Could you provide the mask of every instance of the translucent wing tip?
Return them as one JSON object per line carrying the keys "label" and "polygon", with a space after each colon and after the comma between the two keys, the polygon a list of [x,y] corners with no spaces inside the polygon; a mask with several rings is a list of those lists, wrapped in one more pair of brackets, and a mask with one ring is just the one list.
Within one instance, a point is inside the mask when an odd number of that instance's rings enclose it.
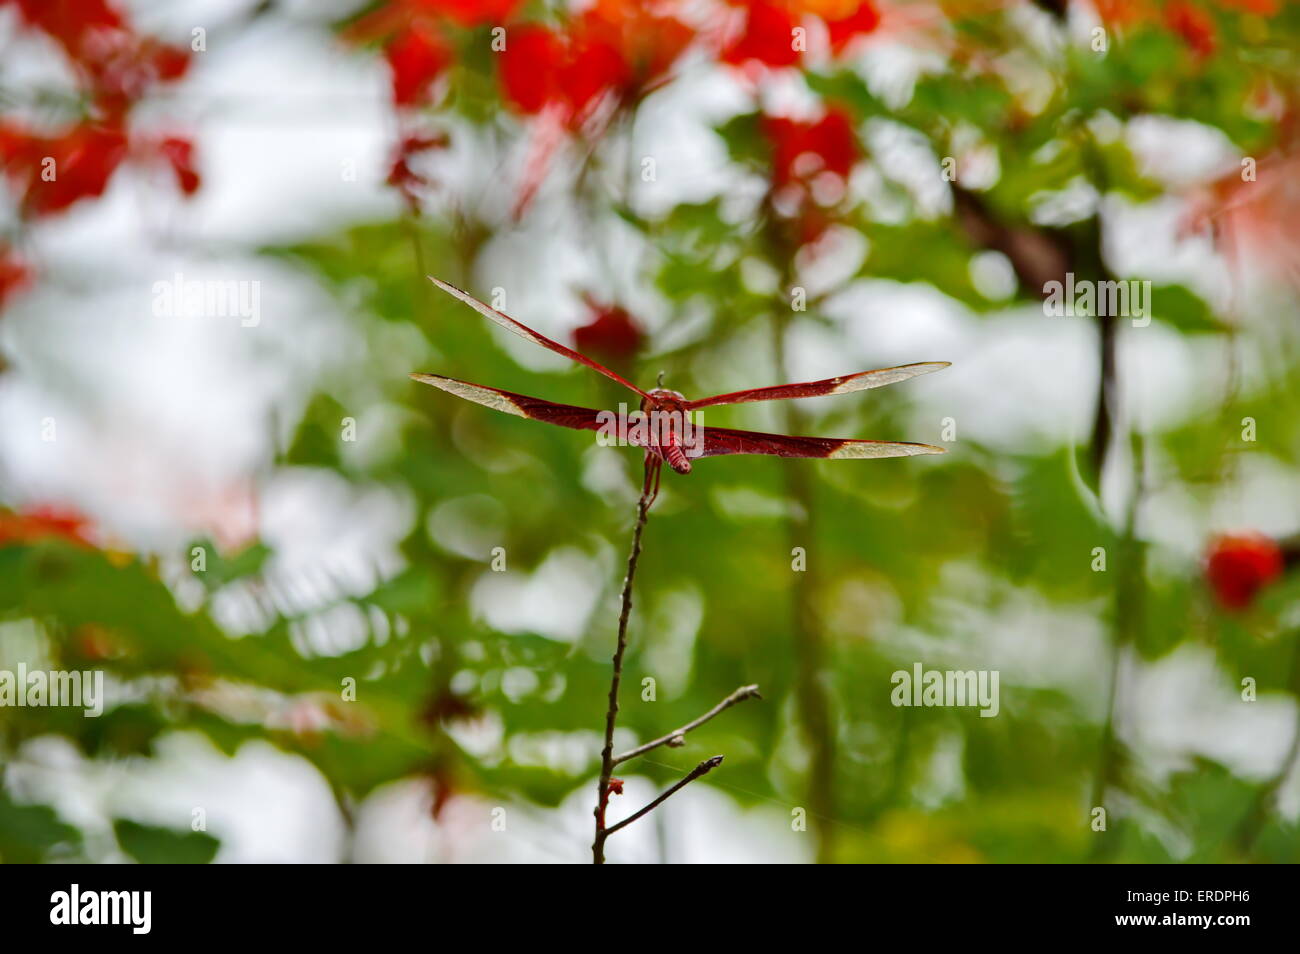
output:
{"label": "translucent wing tip", "polygon": [[466,400],[506,413],[523,417],[529,416],[509,395],[498,390],[438,375],[422,373],[409,373],[412,379],[438,388]]}
{"label": "translucent wing tip", "polygon": [[448,380],[440,376],[426,373],[413,372],[408,375],[412,380],[437,387],[441,387],[442,381]]}
{"label": "translucent wing tip", "polygon": [[862,372],[844,377],[829,393],[838,394],[876,388],[904,381],[920,375],[934,372],[951,366],[951,362],[941,361],[939,362],[924,362],[895,367]]}
{"label": "translucent wing tip", "polygon": [[946,448],[921,443],[899,442],[846,441],[841,447],[837,448],[829,455],[829,459],[877,459],[915,456],[946,453]]}
{"label": "translucent wing tip", "polygon": [[458,287],[433,276],[426,276],[435,286],[464,303],[468,304],[488,317],[493,317],[488,312],[488,307]]}
{"label": "translucent wing tip", "polygon": [[943,369],[951,366],[952,362],[946,361],[933,361],[931,362],[921,362],[901,367],[914,370],[914,374],[922,374]]}
{"label": "translucent wing tip", "polygon": [[431,282],[441,289],[457,298],[462,298],[467,294],[455,286],[449,284],[434,276],[426,276]]}

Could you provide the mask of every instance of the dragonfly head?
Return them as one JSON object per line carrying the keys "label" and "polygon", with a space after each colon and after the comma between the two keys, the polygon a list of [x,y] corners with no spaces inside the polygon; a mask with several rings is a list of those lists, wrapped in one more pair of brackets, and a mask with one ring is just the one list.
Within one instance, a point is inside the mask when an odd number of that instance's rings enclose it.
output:
{"label": "dragonfly head", "polygon": [[647,392],[648,397],[642,399],[641,410],[647,413],[651,411],[684,411],[685,396],[679,392],[661,387],[657,387]]}

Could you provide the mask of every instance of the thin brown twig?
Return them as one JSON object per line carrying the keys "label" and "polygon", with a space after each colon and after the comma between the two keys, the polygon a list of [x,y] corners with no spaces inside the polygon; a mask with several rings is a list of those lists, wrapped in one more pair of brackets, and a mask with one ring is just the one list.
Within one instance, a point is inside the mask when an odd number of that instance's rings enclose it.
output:
{"label": "thin brown twig", "polygon": [[603,831],[606,837],[628,825],[647,814],[672,795],[691,782],[711,771],[723,762],[724,756],[716,755],[701,762],[683,778],[666,790],[659,796],[634,814]]}
{"label": "thin brown twig", "polygon": [[710,720],[727,709],[750,698],[761,698],[759,688],[755,683],[737,689],[702,716],[671,732],[626,752],[613,757],[612,762],[614,766],[644,754],[660,746],[679,747],[684,743],[684,735]]}
{"label": "thin brown twig", "polygon": [[[604,843],[610,832],[605,826],[605,811],[609,796],[610,780],[614,766],[613,745],[618,708],[618,696],[627,641],[627,628],[631,610],[633,581],[641,549],[642,533],[647,520],[649,507],[654,498],[652,490],[652,459],[647,455],[646,474],[638,506],[637,517],[622,592],[616,649],[612,660],[613,668],[606,720],[601,772],[598,785],[598,798],[595,810],[595,838],[592,845],[593,863],[604,864]],[[657,467],[654,473],[654,490],[657,490]]]}

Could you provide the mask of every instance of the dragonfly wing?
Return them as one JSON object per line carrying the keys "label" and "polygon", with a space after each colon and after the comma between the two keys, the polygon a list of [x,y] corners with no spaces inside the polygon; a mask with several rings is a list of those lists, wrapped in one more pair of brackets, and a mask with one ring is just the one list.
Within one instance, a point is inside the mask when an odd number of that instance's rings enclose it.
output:
{"label": "dragonfly wing", "polygon": [[441,389],[462,398],[505,413],[574,429],[597,430],[611,422],[612,412],[601,412],[593,409],[561,404],[433,374],[413,373],[409,376],[415,380]]}
{"label": "dragonfly wing", "polygon": [[428,276],[431,282],[452,296],[469,305],[489,320],[532,342],[594,370],[614,380],[643,397],[649,396],[645,392],[615,372],[582,354],[536,332],[514,319],[480,301],[462,290],[432,276]]}
{"label": "dragonfly wing", "polygon": [[933,372],[949,366],[951,362],[924,362],[907,365],[861,372],[813,382],[806,382],[752,389],[707,397],[686,403],[689,410],[710,406],[736,404],[757,401],[801,398],[846,393],[880,387],[900,382],[922,374]]}
{"label": "dragonfly wing", "polygon": [[886,442],[783,435],[722,428],[704,427],[703,451],[696,456],[704,457],[735,454],[755,454],[795,458],[851,459],[875,459],[945,453],[945,448],[927,444],[904,442]]}

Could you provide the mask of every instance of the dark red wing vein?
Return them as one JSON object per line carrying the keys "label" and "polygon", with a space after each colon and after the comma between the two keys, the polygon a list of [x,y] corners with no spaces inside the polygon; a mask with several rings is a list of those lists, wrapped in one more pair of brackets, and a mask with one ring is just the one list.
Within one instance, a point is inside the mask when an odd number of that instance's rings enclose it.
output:
{"label": "dark red wing vein", "polygon": [[703,452],[697,456],[704,457],[734,454],[756,454],[796,458],[854,459],[873,459],[945,453],[944,448],[926,444],[903,442],[886,442],[783,435],[722,428],[704,427]]}
{"label": "dark red wing vein", "polygon": [[473,384],[434,374],[412,373],[410,377],[419,382],[428,384],[475,403],[510,414],[574,429],[599,430],[603,422],[598,415],[602,413],[594,409],[560,404],[485,386]]}
{"label": "dark red wing vein", "polygon": [[923,374],[939,370],[949,366],[950,362],[925,362],[902,366],[861,372],[813,382],[797,383],[745,390],[708,397],[685,403],[688,409],[769,400],[801,398],[846,393],[889,385]]}
{"label": "dark red wing vein", "polygon": [[645,392],[615,372],[576,351],[554,341],[536,332],[514,319],[480,301],[457,287],[431,276],[426,276],[439,288],[470,306],[493,322],[532,342],[594,370],[625,386],[643,397],[649,397]]}

